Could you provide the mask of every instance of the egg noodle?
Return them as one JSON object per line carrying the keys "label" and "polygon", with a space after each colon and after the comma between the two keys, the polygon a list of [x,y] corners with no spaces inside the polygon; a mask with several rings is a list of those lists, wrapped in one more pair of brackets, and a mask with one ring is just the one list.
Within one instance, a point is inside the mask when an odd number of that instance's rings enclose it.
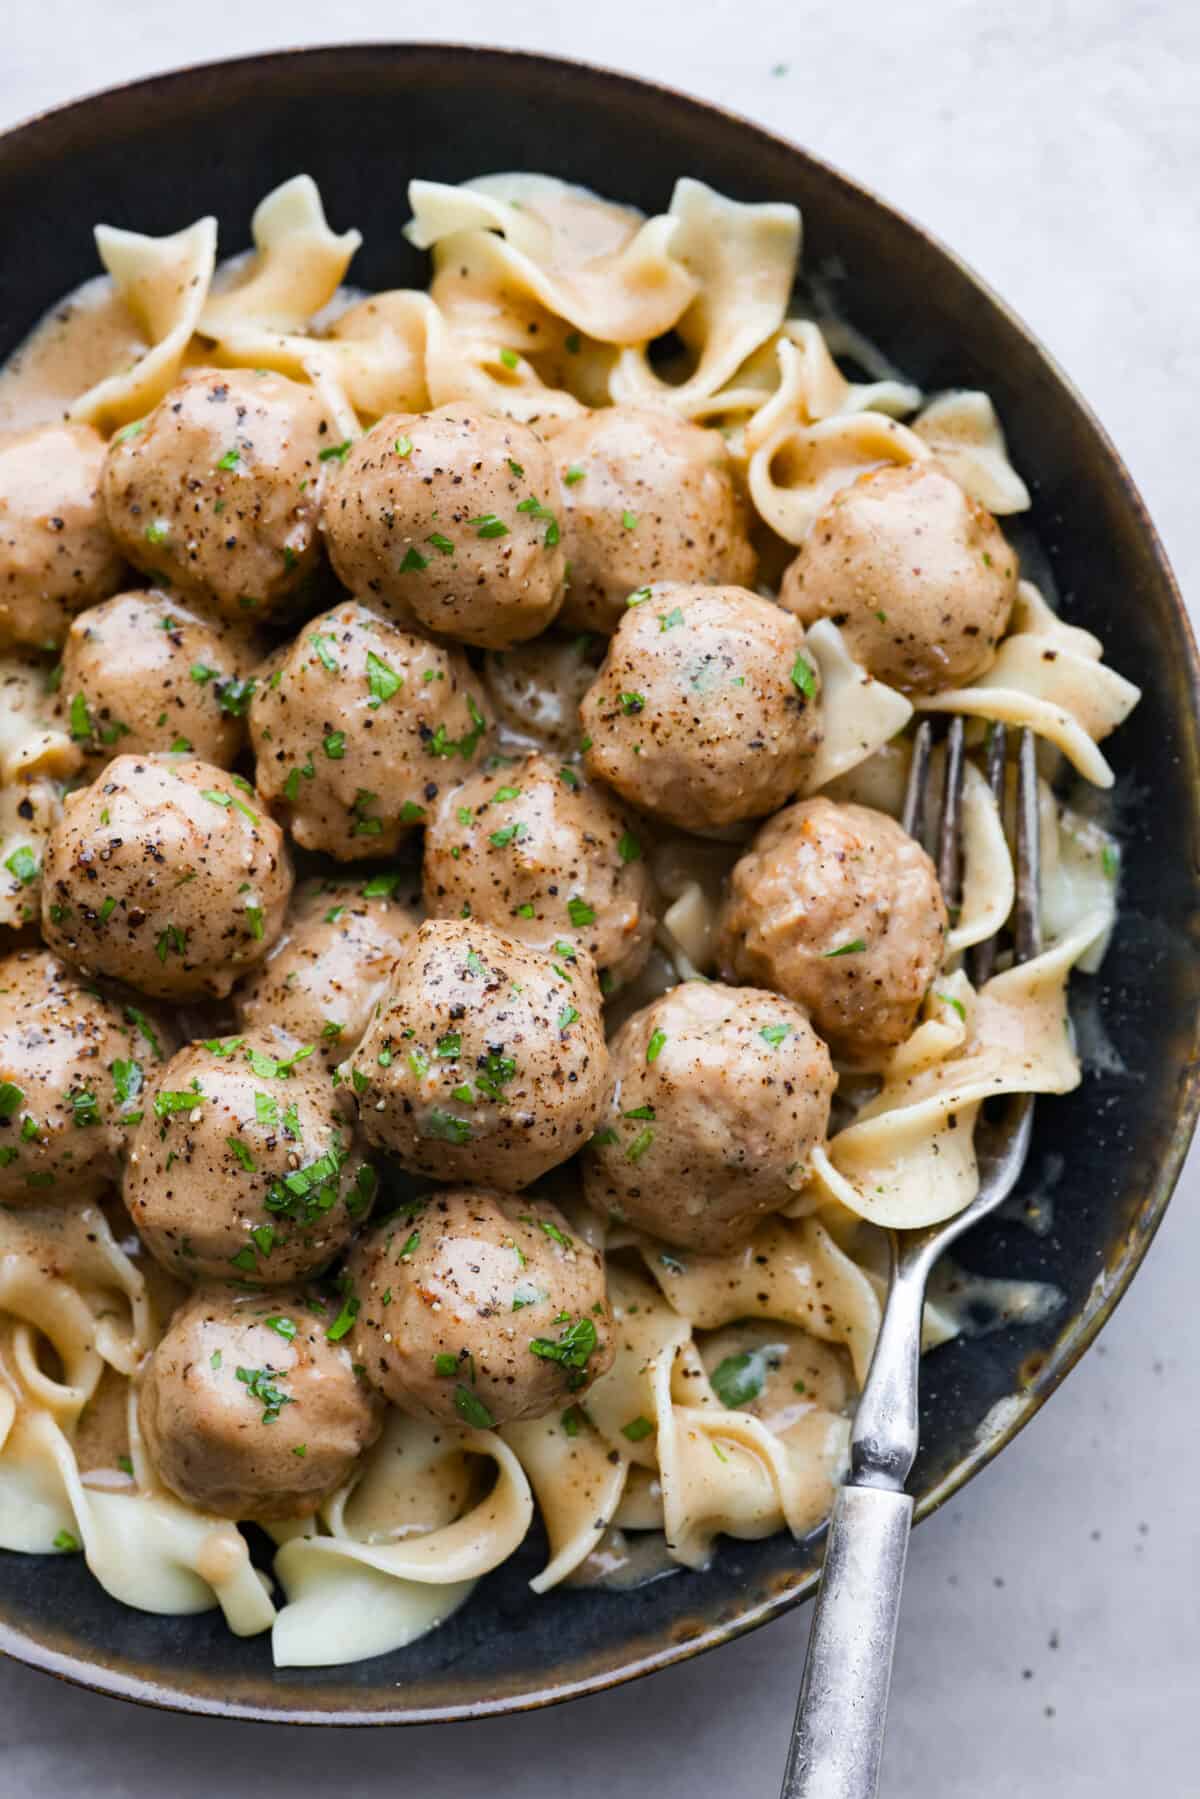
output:
{"label": "egg noodle", "polygon": [[[1065,999],[1072,968],[1096,969],[1115,917],[1117,850],[1088,802],[1069,808],[1049,785],[1071,771],[1096,790],[1114,782],[1100,744],[1139,698],[1088,632],[1062,622],[1037,586],[1023,580],[1010,628],[988,672],[970,685],[910,700],[859,666],[834,621],[807,633],[820,673],[823,737],[803,789],[900,815],[913,710],[965,714],[974,746],[992,721],[1033,728],[1041,741],[1045,951],[973,988],[962,953],[1002,927],[1014,903],[1011,827],[974,762],[966,764],[964,894],[915,1029],[866,1081],[845,1080],[835,1128],[786,1214],[768,1217],[739,1249],[718,1255],[676,1250],[590,1212],[574,1192],[562,1203],[574,1231],[606,1256],[616,1355],[612,1366],[565,1412],[492,1430],[423,1422],[394,1408],[349,1481],[305,1521],[274,1525],[273,1581],[257,1569],[237,1524],[190,1509],[158,1483],[138,1430],[135,1383],[170,1315],[175,1285],[151,1267],[115,1201],[44,1194],[0,1212],[0,1546],[32,1554],[81,1549],[95,1578],[122,1603],[174,1615],[220,1606],[236,1634],[270,1633],[278,1666],[338,1664],[397,1649],[444,1621],[523,1542],[537,1509],[549,1546],[533,1592],[596,1575],[640,1532],[662,1532],[668,1558],[702,1569],[718,1537],[810,1532],[825,1516],[845,1464],[851,1404],[869,1366],[884,1290],[883,1228],[927,1225],[961,1211],[978,1188],[971,1128],[985,1099],[1012,1092],[1067,1093],[1082,1079]],[[405,237],[433,260],[430,288],[355,296],[345,285],[360,234],[332,232],[311,179],[288,180],[256,209],[253,253],[220,265],[212,217],[161,239],[101,226],[95,236],[106,274],[74,295],[68,324],[51,314],[0,375],[0,428],[66,416],[111,434],[141,419],[190,366],[268,369],[315,386],[346,439],[383,415],[461,402],[553,432],[588,409],[624,402],[718,427],[759,519],[780,546],[799,546],[828,499],[867,470],[929,462],[995,515],[1019,514],[1030,505],[989,397],[976,391],[923,395],[835,318],[793,313],[802,235],[795,206],[738,204],[690,178],[678,181],[667,212],[651,219],[545,176],[508,173],[453,186],[414,180]],[[0,662],[0,868],[0,923],[18,929],[37,914],[37,866],[81,754],[46,692],[44,657],[12,650]],[[712,973],[723,844],[697,861],[666,842],[654,854],[665,909],[649,965],[619,1003],[624,1013],[673,984]],[[576,704],[592,672],[567,645],[548,652],[540,685],[509,697],[520,743],[546,746],[577,730]],[[931,1299],[927,1343],[953,1335],[956,1317]],[[677,349],[669,369],[650,346],[669,332]]]}

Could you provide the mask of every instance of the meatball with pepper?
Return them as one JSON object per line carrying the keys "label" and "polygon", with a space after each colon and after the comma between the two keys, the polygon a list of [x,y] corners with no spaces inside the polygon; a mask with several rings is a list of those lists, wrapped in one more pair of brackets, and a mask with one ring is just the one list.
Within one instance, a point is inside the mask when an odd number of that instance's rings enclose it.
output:
{"label": "meatball with pepper", "polygon": [[391,616],[472,645],[497,649],[535,637],[551,623],[563,601],[565,562],[557,517],[554,466],[548,447],[530,427],[455,403],[421,415],[388,415],[353,445],[328,486],[322,522],[333,565],[344,585]]}
{"label": "meatball with pepper", "polygon": [[330,1341],[328,1309],[305,1288],[277,1289],[266,1295],[214,1285],[201,1289],[179,1308],[148,1362],[139,1385],[138,1420],[147,1451],[162,1483],[187,1505],[234,1520],[276,1521],[308,1516],[347,1479],[357,1459],[379,1435],[384,1410],[372,1388],[358,1376],[344,1341]]}
{"label": "meatball with pepper", "polygon": [[356,601],[348,601],[311,621],[260,676],[249,714],[258,789],[287,822],[298,845],[350,861],[390,854],[425,821],[438,797],[481,757],[489,736],[482,689],[462,653],[401,630]]}
{"label": "meatball with pepper", "polygon": [[142,1109],[141,1088],[173,1041],[163,1021],[126,1002],[105,995],[49,951],[19,950],[0,961],[0,1205],[34,1204],[89,1197],[117,1180],[123,1152]]}
{"label": "meatball with pepper", "polygon": [[355,1360],[385,1397],[407,1413],[481,1429],[560,1411],[574,1403],[614,1359],[602,1256],[572,1232],[560,1211],[543,1201],[466,1187],[434,1193],[422,1208],[382,1226],[356,1250],[350,1265],[357,1310],[351,1339]]}
{"label": "meatball with pepper", "polygon": [[942,961],[947,914],[935,867],[923,848],[887,815],[868,807],[816,797],[792,806],[769,820],[734,867],[719,925],[717,962],[724,976],[772,988],[807,1008],[815,1027],[843,1060],[876,1068],[913,1029],[923,998]]}
{"label": "meatball with pepper", "polygon": [[200,599],[226,617],[252,622],[269,616],[314,567],[319,554],[318,513],[327,460],[346,450],[333,438],[327,408],[316,389],[268,371],[196,369],[185,374],[143,421],[118,433],[110,445],[102,480],[108,526],[129,560],[153,578]]}
{"label": "meatball with pepper", "polygon": [[265,956],[282,929],[293,878],[283,836],[250,783],[210,764],[181,756],[116,756],[91,785],[69,794],[48,841],[43,864],[42,923],[46,943],[86,970],[121,979],[162,999],[227,995],[238,976]]}
{"label": "meatball with pepper", "polygon": [[655,925],[655,889],[646,862],[647,846],[633,820],[603,787],[587,782],[575,767],[534,752],[515,762],[478,773],[442,797],[425,833],[424,900],[430,916],[474,918],[535,948],[563,955],[563,945],[585,947],[597,965],[606,992],[636,975],[650,953]]}
{"label": "meatball with pepper", "polygon": [[749,514],[737,490],[731,462],[720,434],[662,411],[612,405],[569,422],[552,440],[562,495],[562,531],[570,572],[563,618],[569,624],[610,633],[619,626],[630,591],[653,582],[750,584],[758,562],[748,532]]}
{"label": "meatball with pepper", "polygon": [[106,520],[99,487],[105,458],[105,442],[90,425],[62,423],[0,438],[0,648],[22,645],[51,649],[61,644],[72,616],[115,592],[121,583],[123,559]]}
{"label": "meatball with pepper", "polygon": [[819,674],[799,623],[773,603],[737,587],[663,586],[636,593],[609,647],[608,656],[580,706],[587,771],[615,788],[626,800],[685,829],[704,830],[763,816],[780,806],[800,789],[822,736]]}
{"label": "meatball with pepper", "polygon": [[828,617],[839,625],[853,656],[877,679],[916,696],[967,685],[988,669],[1006,629],[1017,591],[1018,560],[992,516],[942,471],[920,462],[904,467],[872,471],[837,492],[818,517],[783,579],[779,602],[806,624]]}
{"label": "meatball with pepper", "polygon": [[284,931],[268,957],[235,989],[234,1004],[241,1027],[282,1030],[298,1044],[314,1044],[321,1060],[331,1066],[341,1061],[360,1039],[386,989],[393,967],[419,924],[419,894],[408,890],[400,871],[387,871],[358,882],[312,880],[296,891]]}
{"label": "meatball with pepper", "polygon": [[394,969],[386,996],[347,1067],[365,1134],[414,1172],[448,1180],[476,1179],[512,1191],[523,1188],[576,1152],[588,1140],[604,1100],[608,1070],[599,990],[590,956],[568,945],[560,955],[538,951],[472,921],[440,920],[425,922]]}
{"label": "meatball with pepper", "polygon": [[123,592],[79,614],[72,622],[64,648],[59,689],[61,706],[71,735],[94,768],[118,753],[163,751],[193,754],[224,768],[235,760],[245,736],[244,716],[254,687],[248,671],[256,657],[245,637],[206,619],[162,590]]}
{"label": "meatball with pepper", "polygon": [[342,1251],[371,1208],[376,1182],[374,1171],[358,1152],[352,1106],[311,1051],[261,1032],[246,1036],[208,1039],[188,1045],[161,1068],[143,1096],[143,1115],[131,1142],[123,1189],[125,1202],[140,1236],[156,1259],[182,1280],[246,1278],[270,1286],[315,1275]]}
{"label": "meatball with pepper", "polygon": [[611,1044],[612,1071],[607,1112],[587,1151],[584,1188],[590,1205],[671,1243],[709,1253],[724,1252],[744,1240],[765,1215],[785,1208],[808,1181],[812,1148],[824,1141],[835,1082],[830,1056],[802,1008],[772,992],[697,981],[681,984],[624,1022]]}

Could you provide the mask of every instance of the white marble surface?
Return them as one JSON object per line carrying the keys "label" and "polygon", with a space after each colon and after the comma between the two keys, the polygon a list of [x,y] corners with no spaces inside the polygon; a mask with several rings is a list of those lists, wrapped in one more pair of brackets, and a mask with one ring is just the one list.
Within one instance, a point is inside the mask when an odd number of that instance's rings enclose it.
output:
{"label": "white marble surface", "polygon": [[[1200,384],[1194,289],[1200,274],[1196,197],[1200,165],[1200,11],[1192,0],[976,0],[857,1],[692,0],[686,9],[625,0],[562,7],[545,0],[449,0],[430,31],[386,0],[351,0],[336,10],[314,0],[210,0],[194,9],[153,0],[40,0],[7,11],[0,69],[0,125],[96,87],[184,62],[295,43],[418,35],[556,51],[645,73],[757,117],[859,176],[956,246],[1023,314],[1092,400],[1130,462],[1186,587],[1199,594],[1193,417]],[[1200,1632],[1196,1438],[1200,1162],[1194,1159],[1145,1269],[1101,1341],[1046,1410],[991,1470],[915,1536],[909,1570],[884,1787],[891,1799],[1084,1799],[1140,1793],[1179,1799],[1200,1791]],[[517,1790],[527,1799],[591,1792],[624,1797],[776,1793],[808,1622],[796,1614],[734,1646],[623,1691],[536,1716],[439,1731],[304,1734],[154,1715],[69,1689],[13,1665],[0,1667],[0,1796],[85,1792],[93,1799],[317,1791],[454,1795]]]}

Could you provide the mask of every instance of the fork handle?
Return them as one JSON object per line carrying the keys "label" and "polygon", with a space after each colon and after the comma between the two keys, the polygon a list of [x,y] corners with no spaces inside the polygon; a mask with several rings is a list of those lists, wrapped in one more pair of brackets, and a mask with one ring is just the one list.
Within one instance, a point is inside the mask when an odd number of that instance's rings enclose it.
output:
{"label": "fork handle", "polygon": [[877,1793],[899,1609],[914,1502],[907,1493],[848,1484],[839,1489],[831,1517],[823,1573],[813,1619],[803,1679],[780,1799],[873,1799]]}

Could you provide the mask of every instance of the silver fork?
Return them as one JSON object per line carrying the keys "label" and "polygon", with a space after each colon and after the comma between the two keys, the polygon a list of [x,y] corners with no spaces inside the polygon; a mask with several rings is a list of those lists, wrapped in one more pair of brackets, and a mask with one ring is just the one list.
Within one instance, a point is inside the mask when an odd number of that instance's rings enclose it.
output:
{"label": "silver fork", "polygon": [[[889,1233],[891,1270],[888,1295],[869,1373],[859,1401],[851,1442],[851,1473],[835,1499],[781,1799],[872,1799],[877,1792],[899,1609],[914,1504],[905,1489],[919,1442],[918,1369],[926,1281],[936,1261],[953,1242],[1010,1195],[1026,1159],[1032,1130],[1033,1096],[1010,1097],[1001,1120],[991,1126],[980,1116],[975,1139],[981,1179],[976,1198],[963,1212],[936,1227]],[[1038,805],[1034,736],[1025,729],[1018,750],[1016,856],[1017,886],[1012,932],[1015,960],[1026,961],[1040,950]],[[960,822],[964,748],[963,719],[953,719],[947,736],[936,853],[947,907],[953,909],[961,889]],[[930,781],[933,725],[926,719],[916,733],[903,821],[910,834],[924,836]],[[1006,750],[1005,727],[993,725],[988,743],[987,778],[994,795],[1003,804]],[[977,985],[992,972],[996,947],[994,938],[974,949],[970,972]]]}

